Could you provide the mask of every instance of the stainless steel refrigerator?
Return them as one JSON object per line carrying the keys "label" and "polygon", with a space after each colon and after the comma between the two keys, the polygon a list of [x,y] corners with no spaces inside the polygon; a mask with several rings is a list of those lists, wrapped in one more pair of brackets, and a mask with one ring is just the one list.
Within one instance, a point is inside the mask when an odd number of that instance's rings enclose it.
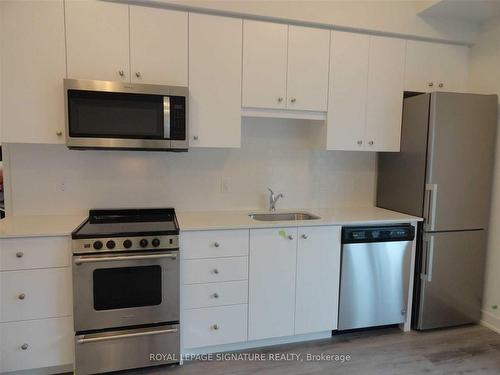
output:
{"label": "stainless steel refrigerator", "polygon": [[400,153],[379,153],[378,160],[377,206],[425,218],[418,235],[412,327],[421,330],[452,326],[476,322],[480,319],[487,229],[489,216],[497,121],[497,96],[438,92],[404,98]]}

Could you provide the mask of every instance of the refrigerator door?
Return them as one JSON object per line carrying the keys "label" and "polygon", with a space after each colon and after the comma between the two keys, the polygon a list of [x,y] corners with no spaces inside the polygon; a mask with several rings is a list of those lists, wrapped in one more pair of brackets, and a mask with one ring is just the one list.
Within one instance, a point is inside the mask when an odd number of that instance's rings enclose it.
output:
{"label": "refrigerator door", "polygon": [[483,277],[483,269],[485,253],[485,233],[483,229],[473,231],[446,232],[436,233],[424,233],[423,252],[423,263],[421,273],[420,304],[417,328],[422,330],[436,328],[460,325],[479,321],[481,308]]}
{"label": "refrigerator door", "polygon": [[440,92],[431,94],[430,124],[429,131],[426,193],[424,205],[424,216],[426,220],[425,231],[444,231],[487,228],[489,212],[497,117],[497,96]]}
{"label": "refrigerator door", "polygon": [[379,153],[378,158],[377,194],[376,206],[420,217],[423,216],[427,147],[430,98],[431,94],[424,94],[403,99],[403,116],[401,134],[401,147],[399,153]]}

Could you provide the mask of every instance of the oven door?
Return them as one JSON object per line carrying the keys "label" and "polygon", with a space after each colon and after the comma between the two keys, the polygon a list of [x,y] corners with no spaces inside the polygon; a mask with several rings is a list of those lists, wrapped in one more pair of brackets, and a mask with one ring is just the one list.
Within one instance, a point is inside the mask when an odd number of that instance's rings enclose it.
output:
{"label": "oven door", "polygon": [[74,317],[75,331],[78,332],[119,327],[168,322],[179,322],[179,266],[178,251],[161,251],[112,255],[108,254],[73,256],[73,283]]}

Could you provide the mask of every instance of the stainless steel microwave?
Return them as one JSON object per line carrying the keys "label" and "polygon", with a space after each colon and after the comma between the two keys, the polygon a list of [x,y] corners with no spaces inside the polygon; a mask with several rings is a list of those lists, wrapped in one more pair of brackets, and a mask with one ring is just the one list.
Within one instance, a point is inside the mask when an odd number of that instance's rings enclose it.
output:
{"label": "stainless steel microwave", "polygon": [[64,83],[66,111],[66,146],[71,149],[110,149],[133,150],[179,151],[187,151],[188,146],[187,87],[169,86],[86,80],[65,79]]}

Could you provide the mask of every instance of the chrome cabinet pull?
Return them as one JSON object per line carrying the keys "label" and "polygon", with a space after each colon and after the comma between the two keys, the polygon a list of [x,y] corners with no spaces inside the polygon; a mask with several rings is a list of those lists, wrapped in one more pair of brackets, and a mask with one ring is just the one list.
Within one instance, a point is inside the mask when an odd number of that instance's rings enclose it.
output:
{"label": "chrome cabinet pull", "polygon": [[179,332],[177,328],[171,328],[173,329],[168,329],[142,332],[130,333],[114,335],[98,337],[92,337],[86,338],[85,335],[77,340],[77,344],[83,344],[102,341],[106,341],[127,338],[131,338],[145,336],[155,335],[162,334],[175,333]]}
{"label": "chrome cabinet pull", "polygon": [[358,140],[357,143],[358,145],[362,145],[363,141],[362,143],[362,140]]}
{"label": "chrome cabinet pull", "polygon": [[215,242],[214,245],[214,247],[218,248],[220,245],[218,242]]}
{"label": "chrome cabinet pull", "polygon": [[25,254],[21,251],[20,251],[16,253],[16,257],[18,258],[22,258],[24,255]]}
{"label": "chrome cabinet pull", "polygon": [[217,269],[213,269],[213,273],[215,274],[219,274],[219,270]]}
{"label": "chrome cabinet pull", "polygon": [[442,87],[443,89],[444,85],[443,83],[439,83],[439,85],[438,85],[441,89]]}
{"label": "chrome cabinet pull", "polygon": [[291,240],[295,239],[294,238],[292,235],[288,235],[288,239]]}
{"label": "chrome cabinet pull", "polygon": [[308,239],[308,238],[307,234],[302,234],[302,238],[304,239]]}
{"label": "chrome cabinet pull", "polygon": [[26,294],[24,293],[22,293],[18,295],[18,299],[20,300],[24,300],[26,298]]}
{"label": "chrome cabinet pull", "polygon": [[62,134],[62,131],[58,130],[60,131],[56,131],[56,135],[59,137],[62,136],[63,132]]}
{"label": "chrome cabinet pull", "polygon": [[371,140],[370,142],[369,140],[369,145],[373,145],[374,143],[375,142]]}
{"label": "chrome cabinet pull", "polygon": [[141,78],[141,73],[140,72],[136,72],[135,74],[137,78]]}
{"label": "chrome cabinet pull", "polygon": [[433,82],[429,82],[428,85],[429,87],[433,87],[434,83]]}
{"label": "chrome cabinet pull", "polygon": [[84,263],[89,263],[109,261],[115,261],[138,260],[143,260],[154,259],[169,258],[174,260],[178,257],[176,253],[170,253],[166,254],[141,255],[125,256],[114,256],[92,257],[77,257],[73,260],[76,265],[80,265]]}
{"label": "chrome cabinet pull", "polygon": [[212,297],[213,295],[213,298],[218,299],[219,297],[218,293],[213,293]]}
{"label": "chrome cabinet pull", "polygon": [[21,345],[21,349],[23,350],[27,350],[29,346],[27,343],[25,343]]}
{"label": "chrome cabinet pull", "polygon": [[119,70],[118,73],[120,76],[120,77],[124,77],[125,75],[125,74],[123,70]]}
{"label": "chrome cabinet pull", "polygon": [[279,103],[283,102],[283,97],[280,97],[277,99]]}
{"label": "chrome cabinet pull", "polygon": [[220,326],[217,324],[213,324],[212,328],[214,329],[212,330],[219,330]]}
{"label": "chrome cabinet pull", "polygon": [[193,136],[193,140],[198,140],[198,136],[194,135],[196,136]]}
{"label": "chrome cabinet pull", "polygon": [[295,103],[296,102],[296,98],[291,98],[290,102],[291,100],[291,103]]}

